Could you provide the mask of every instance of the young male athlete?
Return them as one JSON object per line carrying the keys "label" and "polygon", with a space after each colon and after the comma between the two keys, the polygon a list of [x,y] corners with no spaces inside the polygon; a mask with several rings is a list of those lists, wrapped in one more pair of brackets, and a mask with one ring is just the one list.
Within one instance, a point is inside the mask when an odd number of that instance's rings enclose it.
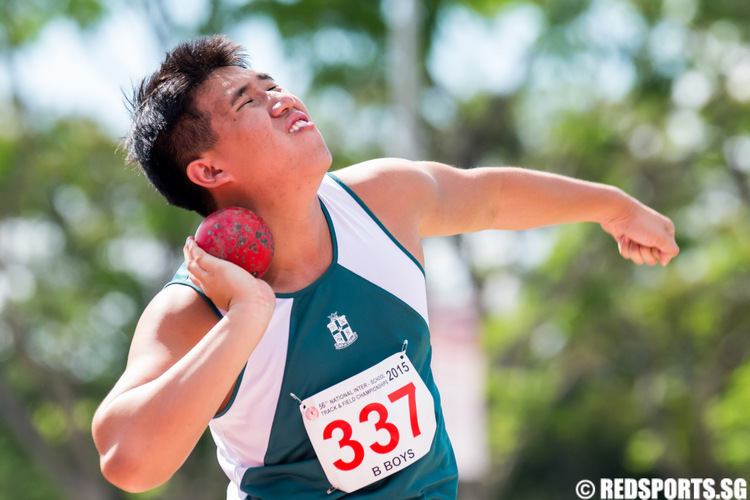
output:
{"label": "young male athlete", "polygon": [[[270,270],[259,280],[234,265],[207,255],[189,237],[184,249],[185,265],[145,309],[136,329],[125,371],[96,413],[92,428],[105,477],[124,490],[144,491],[164,483],[181,466],[209,424],[217,445],[219,461],[229,478],[228,499],[371,498],[456,498],[457,471],[430,368],[430,349],[421,238],[491,229],[519,230],[553,224],[593,221],[615,238],[622,256],[639,264],[667,264],[678,252],[671,221],[613,187],[520,168],[455,169],[442,164],[389,158],[365,162],[328,174],[332,157],[303,103],[269,77],[247,67],[241,47],[219,35],[182,44],[169,53],[159,70],[143,82],[133,101],[133,126],[127,142],[130,154],[170,203],[205,214],[222,207],[243,205],[265,218],[275,238],[276,253]],[[343,113],[340,120],[355,120]]]}

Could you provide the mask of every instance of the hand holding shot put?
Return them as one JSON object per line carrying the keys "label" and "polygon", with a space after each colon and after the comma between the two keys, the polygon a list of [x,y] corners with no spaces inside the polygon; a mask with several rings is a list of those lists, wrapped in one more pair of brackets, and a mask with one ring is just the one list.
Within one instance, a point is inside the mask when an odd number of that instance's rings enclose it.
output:
{"label": "hand holding shot put", "polygon": [[[191,236],[183,247],[185,262],[146,308],[136,328],[124,373],[96,412],[92,428],[104,477],[126,491],[145,491],[165,483],[184,462],[208,425],[217,445],[219,462],[228,477],[227,500],[341,498],[456,499],[458,471],[430,364],[431,351],[422,238],[488,230],[521,230],[556,224],[596,222],[616,240],[621,256],[638,264],[665,265],[678,254],[672,221],[614,187],[532,170],[512,167],[455,168],[438,162],[383,157],[329,172],[332,156],[303,102],[265,74],[249,68],[243,48],[222,36],[211,36],[180,45],[170,52],[157,72],[142,82],[132,101],[133,124],[126,143],[130,156],[171,204],[207,215],[231,207],[243,207],[262,217],[273,231],[273,264],[261,275],[203,251]],[[353,380],[365,391],[341,412],[326,400],[307,408],[303,403]],[[405,375],[390,385],[368,385],[386,370]],[[334,418],[320,433],[310,420]],[[431,423],[428,436],[418,424],[425,415]],[[417,454],[411,438],[428,442]]]}
{"label": "hand holding shot put", "polygon": [[265,274],[272,262],[274,251],[273,236],[265,222],[251,211],[240,207],[228,207],[214,212],[204,219],[196,231],[195,237],[189,237],[183,249],[189,279],[211,299],[217,307],[226,311],[238,303],[254,304],[259,303],[272,305],[276,300],[271,286],[259,279]]}
{"label": "hand holding shot put", "polygon": [[264,316],[264,310],[270,315],[273,311],[275,300],[274,292],[268,284],[233,262],[213,256],[205,251],[196,243],[195,238],[191,236],[187,240],[183,250],[187,270],[190,274],[189,278],[194,284],[202,289],[218,308],[227,311],[237,307],[246,306],[257,308],[260,312],[260,316]]}

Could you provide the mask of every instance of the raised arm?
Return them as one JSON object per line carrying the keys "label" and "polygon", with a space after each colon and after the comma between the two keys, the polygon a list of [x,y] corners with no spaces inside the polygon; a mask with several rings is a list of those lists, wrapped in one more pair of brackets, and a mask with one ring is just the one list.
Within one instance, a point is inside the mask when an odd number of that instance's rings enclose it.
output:
{"label": "raised arm", "polygon": [[446,235],[492,229],[519,230],[575,222],[596,222],[617,241],[621,256],[638,264],[667,264],[679,251],[674,239],[674,226],[669,219],[639,202],[616,187],[533,170],[510,167],[494,167],[463,170],[432,162],[413,162],[397,159],[381,159],[345,169],[340,175],[395,232],[409,241],[409,226],[417,226],[419,237]]}
{"label": "raised arm", "polygon": [[[246,361],[265,331],[276,299],[269,286],[238,267],[205,254],[192,241],[186,245],[185,253],[192,279],[199,283],[216,304],[228,312],[220,321],[200,296],[188,286],[169,286],[157,295],[144,312],[137,326],[125,372],[96,412],[92,427],[93,435],[100,457],[102,472],[109,481],[123,489],[135,492],[148,490],[165,483],[184,462],[205,430],[208,423],[224,403]],[[210,289],[213,282],[224,284],[222,289]],[[222,275],[220,279],[205,279],[211,273]]]}

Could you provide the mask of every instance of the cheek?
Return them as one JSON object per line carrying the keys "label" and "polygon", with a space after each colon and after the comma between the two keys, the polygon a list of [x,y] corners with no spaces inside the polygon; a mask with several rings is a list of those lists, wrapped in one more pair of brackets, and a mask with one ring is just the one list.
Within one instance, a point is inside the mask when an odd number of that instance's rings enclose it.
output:
{"label": "cheek", "polygon": [[275,143],[276,138],[265,131],[244,131],[239,128],[227,131],[224,136],[224,144],[236,154],[245,160],[250,160],[254,158],[261,159],[271,154],[274,149],[278,149]]}

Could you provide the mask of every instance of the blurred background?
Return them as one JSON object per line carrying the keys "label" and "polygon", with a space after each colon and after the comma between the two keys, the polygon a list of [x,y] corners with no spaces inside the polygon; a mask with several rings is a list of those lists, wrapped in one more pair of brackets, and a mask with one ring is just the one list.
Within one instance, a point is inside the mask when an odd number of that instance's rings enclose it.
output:
{"label": "blurred background", "polygon": [[480,165],[519,165],[617,185],[675,220],[681,253],[667,268],[638,267],[620,258],[613,240],[592,223],[513,233],[494,231],[426,241],[436,371],[461,469],[460,499],[572,499],[578,480],[623,477],[750,478],[750,15],[748,0],[254,0],[1,0],[0,5],[0,498],[27,500],[220,499],[227,483],[216,462],[214,446],[208,435],[169,484],[145,494],[125,494],[102,479],[89,430],[93,412],[124,368],[129,342],[140,312],[181,262],[181,246],[200,221],[198,216],[166,205],[135,168],[125,164],[120,139],[129,127],[123,97],[159,64],[167,48],[197,35],[223,32],[246,46],[254,64],[304,100],[334,155],[334,169],[384,154],[433,159],[467,168]]}

